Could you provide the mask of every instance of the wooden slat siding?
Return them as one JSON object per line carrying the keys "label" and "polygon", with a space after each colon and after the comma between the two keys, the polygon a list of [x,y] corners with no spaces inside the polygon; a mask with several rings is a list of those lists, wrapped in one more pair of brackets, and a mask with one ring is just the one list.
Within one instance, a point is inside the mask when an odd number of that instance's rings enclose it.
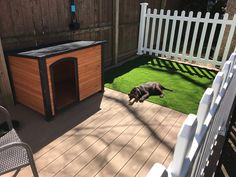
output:
{"label": "wooden slat siding", "polygon": [[8,75],[8,71],[5,58],[3,51],[1,40],[1,37],[0,40],[0,104],[4,106],[9,106],[13,104],[13,100],[12,89],[10,83],[9,77]]}
{"label": "wooden slat siding", "polygon": [[9,3],[8,10],[9,10],[11,14],[10,17],[14,24],[14,33],[18,33],[18,35],[20,35],[24,34],[24,28],[23,13],[22,8],[21,1],[13,0],[11,1],[9,1]]}
{"label": "wooden slat siding", "polygon": [[14,57],[16,56],[9,56],[9,65],[14,87],[15,92],[16,100],[17,101],[25,105],[42,114],[45,115],[44,105],[43,98],[41,83],[38,61],[33,59]]}
{"label": "wooden slat siding", "polygon": [[[34,34],[35,46],[37,46],[38,40],[37,34],[41,33],[43,30],[43,22],[42,18],[41,18],[43,14],[42,13],[40,1],[39,0],[37,1],[29,1],[33,4],[32,5],[33,8],[31,9],[32,13],[31,16],[32,14],[32,21],[34,28],[35,36]],[[28,18],[28,16],[25,17]]]}
{"label": "wooden slat siding", "polygon": [[34,35],[35,31],[34,30],[34,24],[33,22],[32,7],[36,8],[33,6],[33,2],[29,0],[21,0],[21,5],[20,3],[22,10],[22,17],[20,18],[23,18],[24,32],[27,31],[28,31],[28,34]]}
{"label": "wooden slat siding", "polygon": [[[46,45],[57,42],[64,42],[70,40],[105,40],[108,42],[104,49],[104,64],[106,68],[113,64],[112,60],[112,47],[114,42],[112,38],[114,31],[112,21],[113,2],[110,0],[84,0],[76,1],[77,17],[81,24],[81,29],[73,32],[68,27],[70,20],[69,1],[61,0],[15,0],[11,1],[1,1],[0,4],[1,9],[0,16],[0,31],[4,48],[6,51],[20,49],[26,49],[41,45]],[[128,58],[136,55],[138,32],[140,2],[136,0],[120,0],[120,4],[119,37],[118,62],[122,62]],[[159,8],[160,0],[147,0],[151,7]],[[15,15],[19,12],[20,15]]]}
{"label": "wooden slat siding", "polygon": [[[82,100],[91,95],[97,92],[102,89],[101,82],[101,45],[97,45],[99,46],[95,46],[68,53],[48,58],[46,61],[48,78],[49,86],[50,98],[52,109],[52,114],[55,115],[55,106],[53,100],[52,87],[50,71],[50,65],[61,59],[66,58],[74,57],[77,58],[78,67],[79,89],[80,100]],[[92,72],[90,71],[95,71],[93,70],[99,70],[99,72]],[[100,75],[99,79],[93,80],[93,78],[99,77]],[[83,79],[87,77],[87,80]],[[80,76],[81,78],[83,80],[80,80]]]}
{"label": "wooden slat siding", "polygon": [[[89,51],[85,51],[84,49],[85,56],[80,56],[78,65],[79,79],[80,87],[79,85],[80,93],[80,100],[82,100],[91,95],[101,90],[102,89],[101,80],[101,57],[101,45],[89,49],[91,50]],[[80,75],[82,79],[84,76],[91,77],[86,81],[84,81],[80,79]],[[89,65],[86,65],[87,61],[88,60],[92,60],[95,62]],[[100,71],[100,73],[94,73],[88,72],[91,70],[95,70]],[[86,69],[87,67],[87,71]]]}
{"label": "wooden slat siding", "polygon": [[43,31],[41,32],[46,33],[50,32],[50,28],[51,30],[50,26],[53,24],[51,23],[52,21],[49,8],[56,8],[54,7],[49,7],[49,1],[45,0],[39,0],[40,4],[40,9],[43,15],[41,16],[42,20],[43,29],[42,29]]}
{"label": "wooden slat siding", "polygon": [[13,35],[14,33],[13,29],[14,29],[12,20],[11,19],[9,11],[9,3],[6,3],[6,1],[0,1],[0,8],[1,6],[0,15],[0,26],[1,36],[2,40],[3,38],[8,36],[9,35]]}

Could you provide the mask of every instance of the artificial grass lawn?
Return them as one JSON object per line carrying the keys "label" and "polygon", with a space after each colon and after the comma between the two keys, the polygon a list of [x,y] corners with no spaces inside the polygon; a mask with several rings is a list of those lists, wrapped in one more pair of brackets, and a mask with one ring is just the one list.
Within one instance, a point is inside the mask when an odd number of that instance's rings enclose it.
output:
{"label": "artificial grass lawn", "polygon": [[[188,114],[197,112],[199,102],[204,92],[211,84],[216,74],[215,72],[200,68],[188,65],[181,64],[177,62],[173,61],[169,61],[160,59],[148,58],[141,57],[135,60],[129,62],[119,67],[110,70],[105,73],[105,87],[125,93],[129,93],[132,88],[139,85],[143,83],[155,81],[161,83],[165,87],[174,90],[174,92],[164,91],[166,97],[162,98],[158,96],[152,96],[148,98],[148,101]],[[128,95],[127,97],[127,104],[128,102]]]}

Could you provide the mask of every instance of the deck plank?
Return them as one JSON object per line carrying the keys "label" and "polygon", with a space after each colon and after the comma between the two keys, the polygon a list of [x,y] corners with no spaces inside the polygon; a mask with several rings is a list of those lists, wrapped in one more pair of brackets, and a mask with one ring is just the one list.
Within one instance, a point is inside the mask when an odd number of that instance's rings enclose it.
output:
{"label": "deck plank", "polygon": [[[183,114],[174,118],[173,116],[172,119],[174,122],[173,124],[169,124],[169,121],[167,124],[163,124],[163,126],[165,126],[169,127],[167,134],[164,136],[162,142],[156,147],[155,151],[151,154],[149,159],[147,160],[143,166],[135,175],[135,176],[140,177],[146,176],[150,168],[156,163],[164,164],[165,160],[168,159],[168,156],[172,156],[173,152],[173,149],[176,142],[176,138],[180,128],[179,126],[175,126],[176,124],[178,125],[178,121],[182,122],[184,117]],[[167,165],[169,165],[168,163]]]}
{"label": "deck plank", "polygon": [[[76,175],[77,176],[94,176],[99,170],[103,168],[113,160],[117,155],[123,151],[125,151],[126,153],[131,150],[133,151],[134,149],[133,144],[131,147],[130,144],[136,139],[138,139],[139,143],[143,143],[142,138],[146,138],[145,133],[144,126],[138,122],[136,121],[138,123],[134,123],[128,130],[129,131],[124,132],[122,136],[113,143],[108,146],[107,149],[100,154],[83,169],[79,171]],[[148,114],[150,118],[150,122],[151,121],[153,120],[153,116],[159,112],[160,112],[160,108],[158,109],[151,107],[146,114]],[[128,150],[126,151],[125,150],[128,146]],[[101,161],[101,159],[105,159],[106,160]]]}
{"label": "deck plank", "polygon": [[[172,117],[176,116],[177,117],[179,113],[177,113],[174,111],[173,110],[170,114],[165,117],[163,113],[161,115],[163,119],[162,119],[161,123],[156,126],[155,132],[160,132],[160,131],[162,132],[158,134],[159,138],[160,139],[155,138],[150,134],[145,143],[141,148],[137,150],[137,151],[131,159],[129,159],[129,160],[119,172],[117,175],[118,176],[133,176],[136,172],[142,168],[146,160],[148,160],[150,156],[151,156],[153,152],[160,143],[162,143],[162,137],[164,137],[166,133],[167,135],[168,129],[170,127],[164,126],[162,125],[165,125],[167,123],[171,124],[173,121]],[[146,168],[149,168],[150,170],[150,166]]]}
{"label": "deck plank", "polygon": [[[127,95],[108,89],[106,89],[100,104],[100,110],[91,115],[85,120],[56,138],[44,146],[34,153],[35,161],[40,177],[47,177],[54,176],[63,177],[78,176],[76,177],[87,176],[145,176],[155,162],[159,162],[168,167],[173,155],[173,149],[176,142],[176,136],[181,126],[187,115],[149,102],[137,103],[132,106],[127,105]],[[17,176],[21,177],[32,176],[31,168],[26,167],[21,170]],[[86,103],[86,99],[83,103],[80,113],[86,115],[86,104],[92,105],[93,101]],[[8,173],[3,177],[13,176],[14,173]],[[73,111],[77,114],[76,110]]]}
{"label": "deck plank", "polygon": [[[120,124],[113,128],[115,129],[113,130],[117,129],[117,131],[110,131],[103,139],[103,141],[106,141],[106,144],[117,144],[113,142],[118,138],[119,140],[121,136],[118,135],[122,135],[126,136],[124,141],[119,141],[118,144],[119,142],[126,143],[124,142],[129,140],[128,136],[129,134],[131,139],[134,135],[139,129],[135,126],[133,126],[135,122],[135,118],[131,115],[126,112],[126,115],[118,115],[117,119],[118,118],[120,118],[122,120],[121,124]],[[102,145],[97,144],[90,150],[92,151],[88,151],[82,154],[86,160],[87,161],[81,162],[81,157],[77,157],[77,159],[71,163],[58,174],[55,176],[73,176],[85,166],[102,151],[103,151],[108,147],[106,146],[102,147]],[[149,110],[150,109],[150,105],[145,105],[145,110],[147,110],[141,113],[143,113]],[[72,170],[72,166],[73,168],[73,173]],[[94,152],[95,150],[95,154]]]}

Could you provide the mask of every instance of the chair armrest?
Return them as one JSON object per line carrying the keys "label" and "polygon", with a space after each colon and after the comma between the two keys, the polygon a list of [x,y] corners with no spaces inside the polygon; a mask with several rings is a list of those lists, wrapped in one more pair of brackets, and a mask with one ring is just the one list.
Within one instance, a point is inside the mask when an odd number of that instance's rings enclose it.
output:
{"label": "chair armrest", "polygon": [[6,144],[0,147],[0,151],[2,151],[15,147],[22,147],[26,150],[28,155],[33,153],[32,152],[32,151],[29,145],[23,142],[13,142]]}
{"label": "chair armrest", "polygon": [[5,118],[9,128],[10,131],[13,127],[11,120],[11,118],[10,113],[6,110],[8,109],[6,109],[2,106],[0,104],[0,111],[4,116],[3,117]]}

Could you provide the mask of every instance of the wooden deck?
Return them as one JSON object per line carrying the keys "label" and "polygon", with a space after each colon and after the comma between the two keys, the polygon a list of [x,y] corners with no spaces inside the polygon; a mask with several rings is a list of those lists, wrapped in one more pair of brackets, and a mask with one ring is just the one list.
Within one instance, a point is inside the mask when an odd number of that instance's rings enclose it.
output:
{"label": "wooden deck", "polygon": [[[107,177],[114,176],[137,176],[144,177],[155,162],[158,162],[167,165],[171,162],[177,134],[181,126],[187,115],[164,107],[147,102],[136,104],[132,106],[127,105],[127,95],[107,89],[104,94],[99,93],[61,113],[52,122],[47,122],[38,114],[20,105],[16,106],[10,110],[14,118],[21,122],[21,127],[19,134],[22,140],[30,144],[33,150],[37,168],[40,176],[45,177],[55,176],[59,177],[82,176],[90,177],[95,176]],[[18,176],[27,177],[32,175],[30,168],[26,167],[19,172]],[[14,174],[9,172],[6,176],[11,176]]]}

